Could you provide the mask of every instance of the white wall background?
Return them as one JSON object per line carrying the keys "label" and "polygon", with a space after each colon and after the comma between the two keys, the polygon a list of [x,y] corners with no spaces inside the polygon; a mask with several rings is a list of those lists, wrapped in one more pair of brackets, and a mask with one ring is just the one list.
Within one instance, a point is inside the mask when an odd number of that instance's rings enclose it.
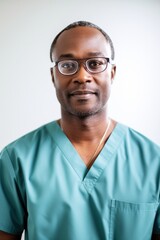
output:
{"label": "white wall background", "polygon": [[89,0],[27,0],[0,0],[0,149],[13,140],[45,123],[57,118],[60,116],[59,105],[56,99],[49,72],[50,63],[49,58],[49,50],[52,39],[61,29],[70,23],[77,20],[87,20],[95,23],[106,30],[112,38],[116,48],[117,76],[113,88],[112,96],[110,102],[110,115],[119,121],[131,126],[143,133],[159,144],[160,144],[160,70],[160,0],[136,0],[132,1],[126,0],[101,0],[97,1]]}
{"label": "white wall background", "polygon": [[131,126],[146,135],[159,144],[160,144],[160,71],[160,0],[136,0],[132,1],[126,0],[101,0],[97,1],[89,0],[27,0],[0,0],[0,149],[13,140],[45,123],[57,118],[60,116],[59,105],[56,99],[49,72],[50,63],[49,58],[49,50],[52,39],[61,29],[70,23],[77,20],[87,20],[97,24],[108,32],[113,40],[116,51],[117,73],[116,81],[113,85],[112,96],[110,102],[110,115],[117,120]]}

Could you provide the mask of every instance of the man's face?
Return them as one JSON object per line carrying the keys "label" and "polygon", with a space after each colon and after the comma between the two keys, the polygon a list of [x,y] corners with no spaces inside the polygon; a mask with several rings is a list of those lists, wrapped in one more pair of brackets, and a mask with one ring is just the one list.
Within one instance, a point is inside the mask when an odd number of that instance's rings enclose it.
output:
{"label": "man's face", "polygon": [[[105,110],[110,95],[111,85],[114,78],[115,72],[115,68],[108,63],[108,66],[106,70],[100,73],[93,74],[88,72],[81,63],[80,66],[79,71],[74,74],[69,76],[65,76],[60,73],[57,66],[53,68],[51,72],[53,81],[56,91],[57,97],[61,105],[62,113],[71,114],[80,117],[85,117],[93,115]],[[110,47],[105,38],[97,29],[88,27],[77,27],[72,29],[65,31],[60,35],[58,39],[55,47],[53,51],[53,60],[56,61],[70,59],[78,59],[100,57],[111,57],[111,52]]]}

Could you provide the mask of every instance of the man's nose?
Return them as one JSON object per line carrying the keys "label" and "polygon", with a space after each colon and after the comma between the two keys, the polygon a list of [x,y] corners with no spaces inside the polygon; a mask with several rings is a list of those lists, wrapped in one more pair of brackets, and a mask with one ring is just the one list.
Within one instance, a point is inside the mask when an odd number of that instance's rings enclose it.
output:
{"label": "man's nose", "polygon": [[88,72],[84,64],[80,64],[79,68],[77,72],[74,76],[73,78],[73,82],[76,83],[76,82],[79,83],[83,83],[90,82],[92,81],[92,77],[91,73]]}

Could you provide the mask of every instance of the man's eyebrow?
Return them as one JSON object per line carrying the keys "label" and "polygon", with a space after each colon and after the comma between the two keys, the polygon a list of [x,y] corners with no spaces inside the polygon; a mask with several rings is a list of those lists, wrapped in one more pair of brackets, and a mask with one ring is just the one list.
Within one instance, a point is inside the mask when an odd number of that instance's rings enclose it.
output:
{"label": "man's eyebrow", "polygon": [[105,55],[101,52],[90,52],[89,51],[88,56],[92,56],[90,57],[94,56],[92,57],[99,56],[103,56]]}
{"label": "man's eyebrow", "polygon": [[59,59],[66,58],[74,58],[74,55],[69,53],[67,54],[61,54],[59,57]]}
{"label": "man's eyebrow", "polygon": [[[90,52],[86,54],[87,56],[88,57],[92,57],[103,56],[105,55],[101,52]],[[58,59],[71,58],[76,58],[74,54],[68,53],[66,54],[61,54]]]}

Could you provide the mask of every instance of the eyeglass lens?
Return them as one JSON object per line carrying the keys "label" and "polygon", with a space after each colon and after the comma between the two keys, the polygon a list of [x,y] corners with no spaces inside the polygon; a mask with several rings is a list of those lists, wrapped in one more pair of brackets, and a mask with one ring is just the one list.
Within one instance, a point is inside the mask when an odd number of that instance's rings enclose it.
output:
{"label": "eyeglass lens", "polygon": [[[98,73],[104,71],[107,67],[107,63],[108,63],[106,59],[104,58],[91,58],[93,59],[88,59],[84,61],[83,60],[83,64],[88,71],[92,73]],[[81,61],[75,60],[63,60],[58,63],[58,68],[61,73],[65,75],[69,75],[73,74],[77,72],[79,68],[79,62]]]}

